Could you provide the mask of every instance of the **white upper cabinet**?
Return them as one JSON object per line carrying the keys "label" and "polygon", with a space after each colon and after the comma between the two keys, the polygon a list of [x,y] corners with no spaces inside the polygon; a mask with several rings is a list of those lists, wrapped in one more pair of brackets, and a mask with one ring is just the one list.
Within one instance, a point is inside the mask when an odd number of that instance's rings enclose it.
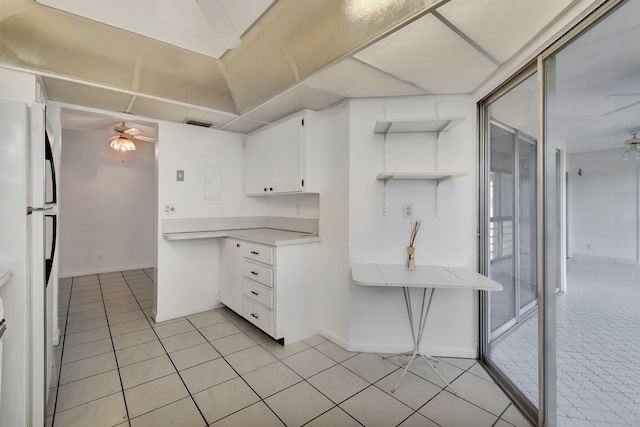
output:
{"label": "white upper cabinet", "polygon": [[263,131],[251,135],[247,137],[245,145],[245,194],[267,194],[269,189],[267,186],[269,171],[269,162],[267,157],[269,150],[268,142],[270,135],[270,129],[268,128]]}
{"label": "white upper cabinet", "polygon": [[309,110],[303,110],[260,130],[253,133],[247,137],[245,148],[245,194],[250,195],[264,195],[286,193],[314,192],[308,188],[307,177],[307,166],[314,148],[313,139],[313,129],[315,122],[314,112]]}

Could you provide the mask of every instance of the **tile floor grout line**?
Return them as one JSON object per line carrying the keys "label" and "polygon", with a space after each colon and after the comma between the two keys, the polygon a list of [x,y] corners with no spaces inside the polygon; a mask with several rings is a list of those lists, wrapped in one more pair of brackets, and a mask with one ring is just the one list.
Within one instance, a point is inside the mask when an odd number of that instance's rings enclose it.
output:
{"label": "tile floor grout line", "polygon": [[[164,351],[166,356],[174,368],[175,372],[185,388],[189,396],[193,402],[205,423],[208,427],[209,424],[207,420],[188,387],[174,362],[171,358],[166,348],[149,320],[149,317],[145,314],[145,318],[150,327],[154,334],[157,338]],[[138,417],[142,416],[146,414],[154,411],[177,402],[175,401],[161,406],[143,414],[138,415]],[[144,311],[141,306],[134,294],[134,297],[144,315]],[[131,290],[131,287],[125,277],[125,281]],[[183,399],[179,399],[179,401]]]}
{"label": "tile floor grout line", "polygon": [[[107,320],[109,335],[112,344],[113,350],[114,359],[116,364],[116,368],[118,372],[118,377],[120,382],[122,397],[124,402],[126,415],[127,419],[127,423],[130,427],[130,420],[129,413],[126,396],[125,396],[123,383],[122,378],[120,371],[120,367],[117,359],[115,345],[113,341],[113,337],[111,333],[111,328],[108,321],[108,317],[105,303],[104,305],[104,299],[102,299],[105,316]],[[102,296],[102,286],[100,283],[100,279],[98,275],[98,282]]]}
{"label": "tile floor grout line", "polygon": [[[67,305],[67,313],[65,317],[64,334],[62,334],[63,339],[61,351],[60,365],[58,368],[58,377],[56,385],[56,394],[53,411],[52,417],[52,421],[51,426],[53,427],[55,423],[55,419],[58,401],[60,384],[60,380],[62,371],[62,361],[64,357],[64,351],[66,344],[66,328],[68,323],[69,309],[69,305]],[[73,290],[73,277],[71,280],[71,285],[69,295],[69,304]],[[45,418],[46,420],[46,413]]]}
{"label": "tile floor grout line", "polygon": [[[215,387],[219,385],[237,378],[240,378],[252,391],[260,400],[259,401],[265,404],[274,415],[286,426],[286,424],[273,410],[256,391],[229,362],[213,345],[191,321],[186,315],[185,318],[211,346],[214,350],[220,354],[220,356],[231,369],[236,373],[237,377],[228,380],[210,387],[211,388]],[[237,410],[213,422],[217,422],[251,406],[259,402],[255,402]],[[200,409],[196,402],[196,405],[200,411]],[[261,345],[256,342],[259,347]],[[252,346],[248,348],[252,348],[256,346]],[[242,330],[241,333],[245,333]],[[208,422],[205,417],[205,421]],[[254,342],[256,341],[252,339]]]}

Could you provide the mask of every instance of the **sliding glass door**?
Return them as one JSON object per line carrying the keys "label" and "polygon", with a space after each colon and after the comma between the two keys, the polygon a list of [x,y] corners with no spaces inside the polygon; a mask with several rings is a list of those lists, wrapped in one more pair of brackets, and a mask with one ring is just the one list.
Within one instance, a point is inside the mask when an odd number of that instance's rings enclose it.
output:
{"label": "sliding glass door", "polygon": [[491,117],[490,129],[489,223],[490,247],[490,259],[489,276],[504,286],[504,291],[491,294],[491,332],[494,339],[507,332],[520,323],[534,310],[537,297],[536,290],[536,202],[536,140],[522,129],[517,129],[500,122],[498,118]]}
{"label": "sliding glass door", "polygon": [[[594,325],[584,326],[586,332],[577,340],[570,332],[579,326],[566,321],[572,291],[557,297],[560,311],[556,312],[557,295],[565,288],[567,239],[566,186],[567,154],[578,148],[587,152],[610,140],[614,150],[625,138],[624,131],[640,129],[637,113],[640,101],[625,101],[630,97],[637,97],[640,80],[634,71],[640,57],[632,36],[638,32],[637,19],[640,0],[608,0],[520,72],[480,103],[479,112],[481,130],[480,173],[481,192],[480,203],[481,242],[480,263],[482,272],[503,285],[504,291],[481,295],[480,361],[534,425],[549,427],[573,425],[574,420],[585,421],[584,413],[593,414],[594,425],[608,418],[598,412],[599,399],[592,399],[593,405],[571,401],[572,397],[589,388],[577,389],[571,385],[582,380],[597,391],[620,390],[603,379],[610,370],[604,369],[602,376],[582,376],[584,366],[599,368],[599,361],[577,366],[579,361],[585,361],[586,343],[593,348],[603,347],[589,334]],[[615,418],[623,405],[604,413]],[[595,171],[603,163],[599,159],[589,166]],[[609,353],[598,360],[613,360]],[[582,322],[595,314],[592,309]],[[578,172],[584,186],[587,179]],[[628,419],[639,420],[632,412]]]}

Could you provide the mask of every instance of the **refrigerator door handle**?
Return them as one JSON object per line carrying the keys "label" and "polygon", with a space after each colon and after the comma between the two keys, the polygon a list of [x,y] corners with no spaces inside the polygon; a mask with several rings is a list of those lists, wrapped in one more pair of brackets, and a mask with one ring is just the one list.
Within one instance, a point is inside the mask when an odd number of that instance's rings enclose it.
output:
{"label": "refrigerator door handle", "polygon": [[45,215],[45,218],[52,218],[52,238],[51,251],[50,255],[46,256],[45,260],[46,264],[45,283],[45,287],[48,287],[48,283],[52,272],[54,258],[55,256],[56,245],[57,227],[57,215]]}

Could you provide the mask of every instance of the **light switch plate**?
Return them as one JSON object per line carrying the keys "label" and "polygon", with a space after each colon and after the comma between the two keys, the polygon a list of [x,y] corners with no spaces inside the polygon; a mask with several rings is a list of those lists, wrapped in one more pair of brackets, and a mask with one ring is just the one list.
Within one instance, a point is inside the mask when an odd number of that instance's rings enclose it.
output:
{"label": "light switch plate", "polygon": [[184,170],[177,170],[176,177],[177,181],[184,181]]}

